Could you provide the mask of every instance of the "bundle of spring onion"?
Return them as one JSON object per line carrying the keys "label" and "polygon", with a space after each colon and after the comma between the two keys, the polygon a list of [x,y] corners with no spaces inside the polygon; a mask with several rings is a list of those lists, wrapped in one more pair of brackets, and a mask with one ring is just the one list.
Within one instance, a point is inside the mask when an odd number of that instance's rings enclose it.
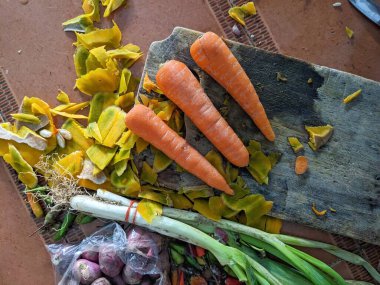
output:
{"label": "bundle of spring onion", "polygon": [[[217,259],[221,265],[227,267],[240,281],[249,284],[327,284],[348,284],[345,280],[333,269],[321,261],[291,246],[296,245],[306,247],[321,248],[349,262],[364,266],[376,281],[380,282],[380,274],[368,263],[360,257],[331,245],[283,235],[270,234],[257,229],[226,220],[215,222],[211,221],[196,213],[170,208],[164,208],[162,214],[156,216],[149,224],[137,211],[138,203],[104,190],[97,190],[97,198],[83,195],[74,196],[71,200],[71,208],[96,217],[133,223],[164,235],[184,241],[201,247],[211,252]],[[218,229],[223,229],[229,236],[225,245],[212,237]],[[262,256],[263,251],[283,261],[281,263]],[[357,281],[350,281],[350,284],[365,284]]]}

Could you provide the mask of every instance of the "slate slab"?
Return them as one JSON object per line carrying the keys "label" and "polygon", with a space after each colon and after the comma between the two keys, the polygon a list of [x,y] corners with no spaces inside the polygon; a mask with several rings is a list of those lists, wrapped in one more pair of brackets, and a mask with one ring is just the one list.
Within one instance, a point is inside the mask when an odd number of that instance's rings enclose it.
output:
{"label": "slate slab", "polygon": [[[147,72],[153,80],[160,65],[171,58],[184,62],[199,77],[201,84],[217,108],[221,108],[225,99],[229,98],[230,106],[226,120],[245,143],[252,139],[260,140],[265,151],[276,151],[282,154],[281,160],[272,171],[270,175],[269,185],[259,185],[246,170],[242,169],[242,175],[252,191],[264,194],[267,199],[274,201],[273,216],[380,245],[380,106],[379,101],[380,83],[358,76],[337,70],[304,62],[300,60],[273,53],[227,40],[226,42],[245,70],[256,88],[277,136],[274,143],[267,142],[249,118],[226,91],[196,65],[189,53],[189,47],[202,33],[177,26],[166,40],[152,43],[148,53],[143,75]],[[322,125],[328,124],[334,126],[334,133],[327,145],[317,152],[313,152],[307,145],[308,137],[304,125]],[[161,185],[174,189],[184,186],[203,184],[189,173],[178,173],[172,166],[158,176]],[[306,149],[303,154],[309,158],[309,170],[305,175],[297,176],[294,172],[295,155],[286,141],[288,136],[298,136]],[[186,140],[204,155],[213,147],[186,117],[185,122]],[[320,209],[336,208],[336,213],[329,212],[325,217],[316,217],[310,209],[313,202]],[[342,104],[343,98],[361,88],[363,91],[361,97],[347,105]],[[276,72],[282,72],[287,78],[286,82],[276,81]],[[140,84],[139,93],[146,94]],[[306,82],[312,77],[312,85]]]}

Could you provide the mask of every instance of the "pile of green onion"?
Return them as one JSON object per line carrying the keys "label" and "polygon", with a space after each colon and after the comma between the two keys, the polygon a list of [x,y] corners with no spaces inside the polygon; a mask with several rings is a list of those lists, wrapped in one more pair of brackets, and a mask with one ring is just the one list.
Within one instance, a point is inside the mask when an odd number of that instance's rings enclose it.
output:
{"label": "pile of green onion", "polygon": [[[324,285],[351,284],[370,284],[362,281],[347,281],[328,265],[306,253],[292,246],[297,246],[323,249],[341,259],[358,265],[362,265],[376,281],[380,283],[380,275],[369,263],[359,256],[329,244],[304,239],[285,235],[272,234],[228,220],[212,221],[196,213],[172,208],[164,208],[161,216],[156,216],[150,224],[143,219],[136,209],[137,204],[128,199],[103,190],[97,190],[97,197],[101,199],[83,195],[74,196],[71,200],[71,208],[95,217],[132,223],[167,236],[187,242],[206,249],[214,255],[222,266],[226,267],[242,282],[249,284],[301,285],[310,284]],[[212,237],[218,228],[224,230],[228,235],[228,240],[225,245]],[[283,262],[275,261],[269,257],[274,256]],[[113,203],[103,202],[108,200]]]}

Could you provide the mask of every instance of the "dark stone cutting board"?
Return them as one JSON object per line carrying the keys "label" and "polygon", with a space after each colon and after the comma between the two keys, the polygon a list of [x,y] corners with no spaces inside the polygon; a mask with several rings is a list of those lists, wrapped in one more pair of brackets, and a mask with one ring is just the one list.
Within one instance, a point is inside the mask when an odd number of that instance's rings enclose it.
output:
{"label": "dark stone cutting board", "polygon": [[[183,28],[175,28],[172,34],[165,40],[152,43],[148,53],[143,76],[147,73],[154,80],[159,65],[170,59],[175,59],[183,62],[199,76],[200,81],[206,92],[217,108],[221,108],[226,97],[230,97],[230,107],[226,120],[245,143],[252,139],[260,140],[264,151],[277,151],[282,153],[282,158],[270,174],[269,185],[260,186],[246,170],[241,170],[242,175],[252,191],[264,194],[267,199],[274,201],[273,216],[380,245],[380,83],[337,70],[304,62],[299,60],[230,41],[226,42],[245,70],[253,83],[266,110],[277,137],[274,143],[267,142],[249,118],[226,91],[196,65],[189,53],[189,47],[201,33]],[[314,153],[307,145],[308,137],[304,125],[320,125],[328,124],[334,126],[334,133],[328,144]],[[182,186],[203,184],[189,173],[177,173],[172,166],[159,175],[159,182],[164,186],[175,189]],[[298,136],[305,147],[304,153],[309,159],[309,170],[305,175],[297,176],[294,172],[294,162],[296,157],[287,142],[287,136]],[[213,148],[208,140],[202,136],[190,121],[185,119],[186,140],[204,155]],[[325,217],[318,217],[310,210],[313,202],[320,209],[335,208],[337,213],[328,212]],[[359,98],[346,106],[342,102],[343,98],[360,88],[363,90]],[[276,81],[276,72],[282,72],[287,78],[287,82]],[[146,93],[140,84],[139,94]],[[307,83],[310,77],[313,81],[312,85]]]}

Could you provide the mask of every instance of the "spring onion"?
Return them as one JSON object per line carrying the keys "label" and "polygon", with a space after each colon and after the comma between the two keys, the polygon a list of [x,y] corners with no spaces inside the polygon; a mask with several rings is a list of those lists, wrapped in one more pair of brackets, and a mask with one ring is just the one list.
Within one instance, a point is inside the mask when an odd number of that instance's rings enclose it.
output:
{"label": "spring onion", "polygon": [[[187,211],[164,207],[162,215],[155,218],[151,224],[147,223],[136,211],[135,207],[137,203],[133,204],[131,200],[99,189],[96,195],[100,198],[118,203],[124,206],[109,205],[104,202],[102,208],[95,203],[101,203],[92,198],[77,196],[72,199],[72,207],[99,217],[125,221],[125,214],[127,210],[131,212],[129,216],[136,215],[135,223],[165,235],[179,239],[199,246],[211,251],[222,265],[227,265],[237,275],[240,280],[250,284],[254,279],[261,284],[290,284],[292,279],[299,280],[298,284],[337,284],[347,284],[345,280],[333,269],[321,261],[293,247],[291,245],[323,249],[349,262],[359,265],[363,265],[377,281],[379,277],[377,271],[361,257],[332,245],[284,235],[277,235],[264,232],[260,230],[223,219],[217,222],[211,221],[196,213]],[[233,233],[239,238],[239,243],[224,245],[212,238],[209,234],[214,234],[217,228]],[[288,265],[280,264],[270,259],[257,257],[257,253],[267,252],[284,261]],[[110,213],[110,210],[118,212],[115,214]],[[282,274],[279,272],[288,272],[289,274]],[[83,199],[79,204],[77,199]],[[302,282],[305,278],[308,282]]]}
{"label": "spring onion", "polygon": [[124,221],[144,227],[159,233],[177,239],[199,246],[208,250],[216,257],[222,266],[227,266],[233,271],[240,281],[254,285],[256,280],[261,284],[270,284],[279,285],[282,283],[270,273],[267,269],[247,255],[239,250],[222,244],[203,232],[189,225],[177,220],[163,216],[157,216],[150,224],[145,221],[138,212],[136,208],[111,204],[106,203],[85,195],[77,195],[72,198],[70,204],[73,209],[77,210],[96,217],[120,221]]}

